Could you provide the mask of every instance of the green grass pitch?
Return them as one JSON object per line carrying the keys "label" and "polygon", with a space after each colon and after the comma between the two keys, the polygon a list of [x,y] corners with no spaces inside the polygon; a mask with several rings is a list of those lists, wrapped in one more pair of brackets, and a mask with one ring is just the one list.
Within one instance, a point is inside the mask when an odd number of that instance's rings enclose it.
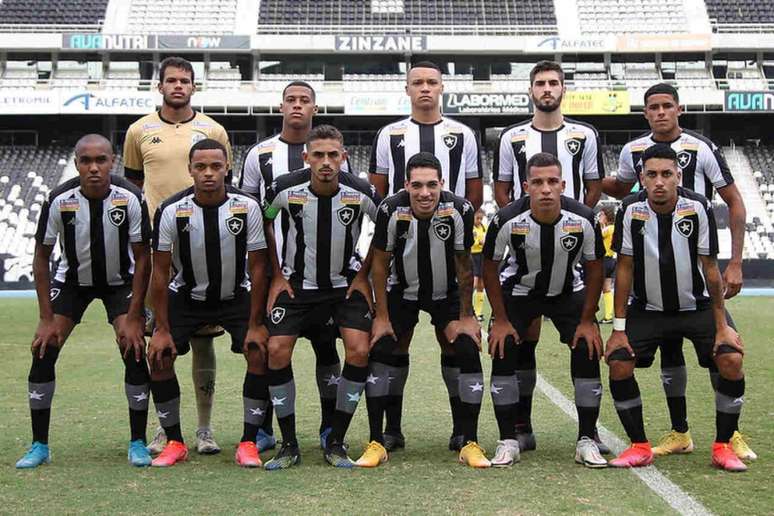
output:
{"label": "green grass pitch", "polygon": [[[33,471],[16,471],[12,465],[23,453],[30,440],[29,416],[25,390],[30,361],[29,345],[37,320],[37,308],[33,300],[0,300],[0,513],[340,513],[352,514],[423,513],[544,514],[569,513],[661,514],[672,512],[668,504],[628,470],[589,470],[573,463],[575,424],[543,395],[536,393],[534,415],[538,449],[522,455],[522,462],[509,469],[476,471],[463,467],[446,447],[450,431],[448,403],[440,374],[439,352],[427,319],[423,318],[415,335],[404,413],[407,449],[393,454],[389,462],[376,470],[336,470],[325,465],[318,444],[319,407],[313,371],[313,354],[304,340],[297,345],[294,366],[298,388],[297,421],[303,461],[299,467],[281,473],[239,469],[233,462],[233,449],[241,434],[243,359],[230,353],[225,338],[217,340],[218,372],[214,418],[215,437],[223,448],[221,455],[202,457],[192,453],[189,461],[169,469],[134,469],[127,465],[128,418],[123,388],[123,367],[101,306],[94,304],[65,347],[57,364],[57,390],[53,406],[51,436],[52,464]],[[760,457],[745,474],[728,474],[710,467],[710,448],[714,433],[714,402],[706,372],[698,368],[692,346],[685,345],[689,369],[688,416],[697,450],[691,455],[658,459],[654,465],[669,479],[716,514],[771,514],[773,510],[774,394],[774,298],[740,298],[728,303],[746,344],[747,393],[741,428]],[[538,350],[538,372],[571,399],[568,354],[551,325],[546,323]],[[657,367],[638,373],[645,406],[646,427],[651,441],[670,428]],[[190,356],[178,360],[183,406],[182,422],[185,438],[193,443],[195,412],[190,379]],[[490,397],[485,396],[480,423],[481,444],[492,454],[497,435]],[[353,458],[358,456],[367,438],[365,403],[361,403],[348,436]],[[605,391],[600,423],[624,439],[607,387],[607,367],[602,367]],[[488,357],[482,356],[486,376],[489,369]],[[156,421],[151,413],[149,435]]]}

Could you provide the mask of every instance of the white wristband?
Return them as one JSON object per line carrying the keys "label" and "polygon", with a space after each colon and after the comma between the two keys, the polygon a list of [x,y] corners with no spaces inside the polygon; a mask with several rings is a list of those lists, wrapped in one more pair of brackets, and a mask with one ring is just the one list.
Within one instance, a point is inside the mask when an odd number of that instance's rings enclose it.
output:
{"label": "white wristband", "polygon": [[626,318],[619,318],[615,317],[614,319],[613,317],[613,330],[616,331],[625,331],[626,327]]}

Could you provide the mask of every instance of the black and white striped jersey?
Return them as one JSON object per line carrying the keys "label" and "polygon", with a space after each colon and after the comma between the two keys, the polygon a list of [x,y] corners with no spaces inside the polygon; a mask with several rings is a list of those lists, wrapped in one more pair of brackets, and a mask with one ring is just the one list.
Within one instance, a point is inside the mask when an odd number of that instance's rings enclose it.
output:
{"label": "black and white striped jersey", "polygon": [[480,157],[478,140],[472,129],[458,121],[445,117],[434,124],[422,124],[409,117],[387,125],[380,129],[373,143],[369,171],[374,174],[386,175],[388,179],[388,196],[404,188],[406,164],[411,157],[420,152],[431,152],[441,163],[444,188],[461,197],[466,197],[466,180],[483,178],[483,171]]}
{"label": "black and white striped jersey", "polygon": [[[713,188],[721,188],[733,183],[734,179],[728,166],[718,147],[710,140],[695,132],[683,129],[679,137],[671,142],[667,142],[677,154],[679,167],[682,173],[681,186],[698,193],[711,200],[714,192]],[[654,141],[652,133],[647,133],[628,143],[624,146],[620,155],[617,179],[625,183],[639,182],[639,175],[642,169],[641,155],[647,148],[660,142]]]}
{"label": "black and white striped jersey", "polygon": [[131,243],[150,243],[150,222],[146,203],[139,188],[123,178],[111,175],[109,192],[104,199],[94,200],[84,196],[80,188],[80,177],[70,179],[51,192],[47,201],[43,204],[36,233],[37,244],[53,246],[59,241],[61,256],[54,280],[72,285],[95,287],[117,286],[131,283],[134,270],[134,260]]}
{"label": "black and white striped jersey", "polygon": [[311,169],[304,169],[283,175],[273,181],[267,189],[264,201],[264,213],[267,219],[274,219],[281,213],[285,213],[290,221],[281,254],[282,273],[291,283],[292,287],[307,290],[338,288],[348,286],[347,277],[360,234],[363,214],[367,215],[372,221],[376,219],[377,206],[381,200],[373,186],[352,174],[339,174],[339,190],[332,196],[316,196],[311,187]]}
{"label": "black and white striped jersey", "polygon": [[516,200],[526,194],[522,190],[522,184],[526,179],[526,164],[533,155],[542,152],[555,155],[562,164],[562,176],[566,183],[565,195],[583,203],[584,197],[584,183],[589,180],[600,180],[605,176],[602,152],[597,131],[594,127],[588,124],[570,119],[565,117],[563,125],[559,129],[551,131],[544,131],[534,128],[531,119],[505,128],[500,135],[498,149],[494,154],[493,176],[495,181],[513,182],[513,199]]}
{"label": "black and white striped jersey", "polygon": [[447,191],[441,192],[439,204],[431,218],[417,219],[412,212],[408,193],[404,190],[385,199],[379,207],[372,244],[377,249],[392,253],[391,273],[388,279],[388,290],[401,292],[405,300],[442,300],[458,288],[454,254],[471,249],[473,243],[474,209],[468,201]]}
{"label": "black and white striped jersey", "polygon": [[515,296],[551,297],[582,290],[584,286],[576,266],[582,257],[589,261],[603,258],[605,253],[601,232],[592,209],[566,196],[562,196],[560,217],[551,224],[540,223],[533,218],[528,195],[511,203],[498,211],[488,228],[483,252],[486,259],[500,261],[507,249],[507,262],[499,276],[505,294]]}
{"label": "black and white striped jersey", "polygon": [[266,248],[262,216],[259,204],[253,197],[231,186],[226,186],[226,199],[218,206],[201,206],[195,200],[193,187],[180,192],[163,202],[154,217],[154,250],[172,252],[172,262],[177,273],[168,287],[175,292],[185,292],[193,300],[210,302],[231,299],[240,291],[249,289],[250,283],[246,269],[247,253]]}
{"label": "black and white striped jersey", "polygon": [[646,310],[672,312],[696,310],[709,307],[710,300],[699,255],[716,256],[718,252],[717,230],[711,206],[705,197],[682,187],[678,189],[679,196],[674,210],[667,214],[658,214],[650,208],[645,190],[629,196],[624,200],[616,218],[613,246],[615,252],[633,257],[633,284],[632,301]]}

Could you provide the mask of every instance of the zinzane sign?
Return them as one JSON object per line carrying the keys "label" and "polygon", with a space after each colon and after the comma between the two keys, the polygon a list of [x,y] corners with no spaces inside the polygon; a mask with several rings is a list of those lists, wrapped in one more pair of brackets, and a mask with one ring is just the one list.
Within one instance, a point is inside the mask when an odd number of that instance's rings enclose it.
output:
{"label": "zinzane sign", "polygon": [[364,35],[337,35],[335,38],[335,51],[340,52],[371,53],[399,53],[423,51],[427,51],[427,36],[398,35],[384,35],[380,36]]}

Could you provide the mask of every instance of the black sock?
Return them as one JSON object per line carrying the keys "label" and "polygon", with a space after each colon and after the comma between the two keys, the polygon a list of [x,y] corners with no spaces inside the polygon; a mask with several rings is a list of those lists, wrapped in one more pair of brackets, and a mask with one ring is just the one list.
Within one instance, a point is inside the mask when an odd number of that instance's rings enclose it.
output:
{"label": "black sock", "polygon": [[579,422],[578,433],[578,439],[585,436],[591,439],[595,438],[596,426],[599,414],[602,391],[599,362],[595,359],[589,359],[587,343],[582,338],[571,352],[571,374],[574,386],[575,402]]}
{"label": "black sock", "polygon": [[180,418],[180,390],[178,381],[176,375],[169,380],[153,381],[152,379],[150,385],[159,421],[166,434],[168,441],[174,440],[182,443],[184,442],[181,431]]}
{"label": "black sock", "polygon": [[445,354],[441,353],[441,368],[442,376],[446,386],[448,394],[453,426],[452,431],[453,436],[461,435],[460,423],[460,417],[462,409],[459,394],[459,379],[460,369],[457,365],[456,355],[452,354]]}
{"label": "black sock", "polygon": [[359,367],[345,362],[342,372],[341,380],[338,386],[336,410],[334,415],[333,428],[329,438],[329,444],[342,444],[350,423],[358,404],[361,395],[365,387],[365,383],[368,375],[368,366]]}
{"label": "black sock", "polygon": [[661,344],[661,379],[669,411],[672,429],[678,432],[684,433],[688,431],[686,394],[687,382],[687,372],[684,355],[682,351],[682,340]]}
{"label": "black sock", "polygon": [[42,359],[38,357],[38,353],[34,353],[28,380],[28,394],[31,417],[33,440],[44,444],[48,444],[51,405],[55,389],[55,364],[61,349],[49,345]]}
{"label": "black sock", "polygon": [[144,354],[139,362],[135,360],[134,353],[130,351],[123,360],[125,367],[125,391],[128,403],[131,439],[132,441],[139,440],[146,442],[146,431],[148,415],[149,398],[150,390],[150,376],[146,360]]}
{"label": "black sock", "polygon": [[516,409],[516,425],[518,432],[525,433],[532,433],[531,416],[532,404],[532,400],[536,382],[536,352],[537,341],[522,341],[516,348],[516,374],[518,379],[519,389],[519,402]]}
{"label": "black sock", "polygon": [[516,366],[515,362],[516,354],[515,343],[511,337],[505,343],[503,359],[496,355],[492,358],[491,382],[490,390],[501,440],[510,439],[515,439],[516,408],[519,398],[519,387],[516,375]]}
{"label": "black sock", "polygon": [[460,368],[459,387],[461,412],[459,424],[465,442],[472,441],[477,443],[478,439],[477,433],[478,421],[484,389],[484,383],[479,351],[475,342],[468,335],[462,334],[453,343],[458,364]]}
{"label": "black sock", "polygon": [[295,385],[291,364],[286,367],[281,369],[269,369],[267,374],[268,380],[270,401],[276,411],[277,419],[282,435],[283,442],[289,444],[297,444],[295,417]]}
{"label": "black sock", "polygon": [[244,410],[242,442],[248,441],[255,442],[257,437],[258,430],[265,416],[269,393],[268,388],[268,380],[266,375],[258,375],[248,372],[246,372],[243,384],[243,410]]}
{"label": "black sock", "polygon": [[716,442],[728,442],[737,428],[742,407],[744,403],[745,379],[731,380],[719,376],[717,381],[716,402]]}
{"label": "black sock", "polygon": [[365,390],[369,425],[369,441],[383,442],[383,424],[386,407],[389,402],[390,377],[394,376],[394,367],[388,362],[392,362],[389,344],[385,346],[381,345],[384,340],[380,340],[372,349],[369,355],[369,373],[366,380]]}
{"label": "black sock", "polygon": [[395,369],[390,386],[386,409],[386,424],[385,431],[394,434],[402,434],[402,411],[405,385],[409,374],[410,360],[408,354],[392,354],[390,363]]}
{"label": "black sock", "polygon": [[273,435],[273,416],[274,412],[272,403],[270,401],[267,405],[266,410],[263,421],[259,427],[264,432],[268,435]]}
{"label": "black sock", "polygon": [[337,383],[341,368],[339,356],[336,347],[336,338],[328,335],[322,335],[320,338],[312,339],[311,344],[316,357],[316,377],[320,399],[321,413],[321,420],[319,431],[321,433],[327,428],[331,427],[333,415],[335,411]]}
{"label": "black sock", "polygon": [[635,378],[632,376],[623,380],[610,380],[610,388],[616,410],[629,438],[632,443],[642,443],[648,441],[645,434],[642,410],[642,403],[639,388]]}

